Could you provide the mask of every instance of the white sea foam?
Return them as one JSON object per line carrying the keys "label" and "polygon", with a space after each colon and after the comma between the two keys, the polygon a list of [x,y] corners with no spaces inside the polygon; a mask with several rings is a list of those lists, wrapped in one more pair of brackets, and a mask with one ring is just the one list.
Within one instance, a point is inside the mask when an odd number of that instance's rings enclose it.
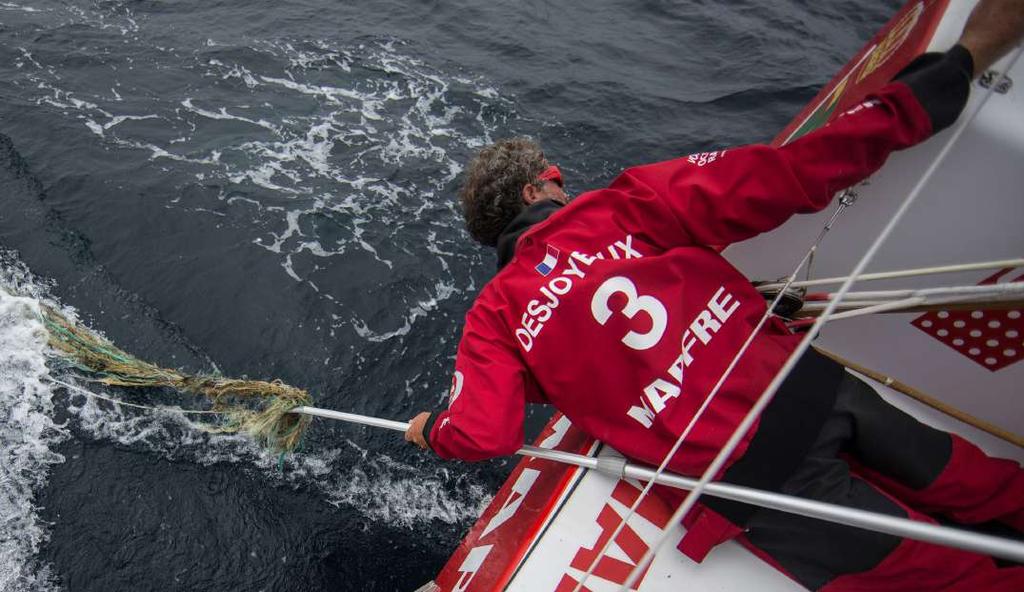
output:
{"label": "white sea foam", "polygon": [[32,297],[15,295],[11,292],[32,293],[39,290],[21,266],[0,267],[0,590],[14,592],[56,589],[49,567],[35,557],[48,536],[48,529],[37,513],[34,496],[46,482],[50,466],[65,459],[50,449],[67,436],[66,428],[52,421],[52,392],[47,382],[46,351],[47,334],[39,318],[39,302]]}
{"label": "white sea foam", "polygon": [[426,316],[438,306],[439,302],[445,300],[459,291],[454,285],[441,281],[437,281],[434,286],[434,296],[417,302],[405,313],[403,325],[391,332],[379,333],[372,330],[363,322],[357,318],[352,319],[352,328],[363,338],[373,342],[381,342],[399,336],[408,334],[417,318]]}
{"label": "white sea foam", "polygon": [[[252,242],[277,255],[283,273],[297,282],[308,284],[339,310],[337,317],[368,341],[381,341],[406,335],[441,303],[472,283],[472,269],[480,259],[454,244],[464,236],[450,231],[459,218],[448,194],[466,153],[490,141],[493,130],[514,109],[487,83],[445,73],[405,53],[405,46],[394,40],[376,40],[341,48],[326,40],[300,43],[260,41],[246,50],[266,57],[243,65],[226,56],[194,57],[196,70],[205,78],[225,82],[222,90],[238,100],[217,104],[223,92],[159,97],[113,94],[109,86],[89,90],[71,86],[58,70],[24,51],[19,59],[40,93],[36,100],[78,120],[109,147],[142,151],[153,161],[173,161],[175,168],[188,167],[190,176],[208,185],[225,185],[224,200],[243,192],[254,207],[234,208],[231,215],[252,215]],[[431,259],[440,279],[427,295],[420,290],[394,292],[382,306],[407,311],[399,316],[379,310],[355,310],[312,275],[335,264],[310,262],[310,258],[344,258],[358,250],[389,271],[410,254]],[[122,16],[67,8],[72,19],[101,27],[116,22],[124,34],[136,34],[140,25],[129,12]],[[184,203],[176,195],[167,205],[223,217],[221,209],[209,204]],[[120,90],[134,85],[130,75],[119,75],[114,85]],[[228,134],[221,133],[226,120],[246,125]],[[153,119],[150,126],[130,126],[127,121]],[[153,126],[167,127],[167,133],[152,134]]]}
{"label": "white sea foam", "polygon": [[85,118],[84,124],[92,131],[100,137],[104,137],[106,131],[126,121],[132,121],[152,119],[159,119],[159,115],[149,114],[147,115],[128,115],[110,116],[110,121],[101,124],[89,118]]}
{"label": "white sea foam", "polygon": [[150,160],[165,159],[186,163],[199,164],[217,164],[222,154],[218,151],[211,151],[208,156],[198,157],[194,157],[183,154],[174,153],[152,143],[114,139],[115,143],[122,146],[129,147],[150,152]]}
{"label": "white sea foam", "polygon": [[218,66],[225,70],[221,77],[224,80],[235,78],[242,80],[248,88],[254,88],[261,85],[251,71],[243,66],[235,64],[229,65],[213,57],[208,63],[212,66]]}
{"label": "white sea foam", "polygon": [[[444,468],[427,471],[344,441],[335,446],[288,455],[283,461],[243,435],[210,433],[198,419],[171,408],[154,411],[133,409],[72,391],[64,401],[71,418],[67,425],[54,424],[51,376],[47,367],[47,334],[39,318],[39,303],[60,306],[47,296],[49,285],[34,278],[9,252],[0,252],[0,590],[10,592],[58,590],[50,567],[39,560],[38,553],[49,533],[34,504],[34,494],[45,486],[50,466],[65,460],[51,449],[70,435],[117,443],[167,458],[205,464],[229,463],[252,467],[268,479],[319,491],[330,504],[357,510],[369,520],[410,528],[432,521],[460,524],[476,518],[490,500],[485,489],[469,477],[449,474]],[[101,385],[80,382],[76,386],[105,397],[119,398]],[[60,307],[67,316],[75,318],[74,310]],[[60,376],[61,380],[76,383],[74,376]],[[353,450],[360,460],[352,463]]]}
{"label": "white sea foam", "polygon": [[[269,453],[245,435],[209,434],[181,413],[171,410],[153,412],[122,408],[108,402],[76,394],[72,399],[71,410],[75,417],[75,427],[98,439],[110,441],[175,459],[187,459],[206,465],[221,463],[242,464],[260,469],[267,478],[319,490],[332,505],[354,509],[370,519],[394,526],[412,527],[435,520],[456,524],[471,520],[480,514],[490,499],[483,487],[465,476],[454,476],[442,469],[426,473],[421,468],[393,460],[388,455],[365,450],[349,440],[340,447],[291,454],[284,459]],[[352,464],[351,450],[359,452],[360,462]],[[94,384],[90,389],[100,392]]]}
{"label": "white sea foam", "polygon": [[339,506],[354,506],[367,517],[390,525],[409,528],[434,520],[452,524],[466,523],[479,516],[490,502],[491,498],[478,483],[456,484],[464,497],[467,493],[470,500],[456,499],[448,492],[452,489],[451,479],[445,472],[439,471],[433,474],[426,474],[411,467],[396,469],[387,466],[386,461],[369,461],[370,468],[358,466],[333,478],[334,486],[328,492],[330,503]]}
{"label": "white sea foam", "polygon": [[243,122],[262,127],[274,132],[278,132],[278,127],[263,119],[256,120],[228,113],[226,107],[220,107],[219,111],[215,112],[197,107],[193,103],[193,99],[188,98],[180,102],[180,104],[190,111],[200,115],[211,119],[228,120],[234,120]]}
{"label": "white sea foam", "polygon": [[[21,47],[15,61],[20,86],[35,89],[35,103],[86,127],[105,148],[141,153],[207,183],[242,189],[221,194],[235,212],[253,212],[251,240],[277,256],[286,274],[319,290],[309,273],[309,257],[330,258],[365,251],[381,266],[391,268],[413,249],[442,270],[438,279],[401,297],[397,326],[372,326],[328,290],[320,294],[337,307],[332,328],[354,324],[362,337],[377,342],[409,333],[416,324],[473,279],[453,242],[461,238],[435,229],[450,227],[457,216],[443,192],[460,171],[462,154],[485,143],[512,107],[496,90],[481,82],[451,75],[411,57],[400,42],[376,41],[343,48],[331,42],[260,42],[244,50],[263,55],[245,65],[204,52],[231,46],[211,40],[197,52],[174,56],[176,68],[183,60],[219,89],[240,93],[218,105],[219,92],[189,96],[195,86],[156,95],[136,92],[135,73],[167,66],[149,61],[176,50],[153,45],[139,35],[147,24],[145,16],[136,17],[124,2],[81,7],[66,3],[45,8],[67,24],[82,25],[124,37],[142,50],[112,67],[113,80],[91,89],[89,78],[64,74],[62,61],[49,62]],[[33,494],[45,485],[49,467],[64,460],[52,448],[69,435],[117,443],[160,456],[204,464],[233,463],[252,468],[267,478],[319,491],[329,503],[358,510],[369,519],[408,527],[435,520],[458,524],[476,517],[489,499],[482,486],[466,477],[398,462],[384,454],[362,450],[350,442],[288,456],[281,471],[278,457],[264,451],[247,437],[207,433],[179,411],[137,411],[80,395],[58,395],[71,413],[68,426],[53,423],[53,394],[47,380],[45,341],[33,312],[43,300],[51,305],[46,284],[33,279],[23,267],[0,256],[0,488],[0,591],[54,590],[50,568],[37,558],[48,532],[33,503]],[[314,222],[327,216],[342,229],[341,236],[321,237]],[[238,122],[239,135],[221,135],[226,120]],[[0,10],[38,11],[3,1]],[[191,203],[190,211],[223,214]],[[352,464],[353,449],[358,450],[362,461]],[[105,393],[96,384],[82,387]],[[399,236],[409,244],[391,244]]]}
{"label": "white sea foam", "polygon": [[65,11],[66,22],[70,24],[87,24],[98,29],[109,29],[117,31],[123,37],[135,38],[140,29],[140,25],[128,6],[124,5],[116,6],[117,10],[111,10],[93,9],[89,10],[67,3],[63,3],[51,10]]}
{"label": "white sea foam", "polygon": [[7,2],[2,2],[0,5],[0,10],[6,10],[28,12],[39,12],[38,9]]}
{"label": "white sea foam", "polygon": [[19,47],[18,49],[22,54],[19,58],[15,60],[15,64],[18,69],[24,67],[26,62],[33,65],[38,69],[43,69],[42,65],[34,59],[31,53],[25,47]]}

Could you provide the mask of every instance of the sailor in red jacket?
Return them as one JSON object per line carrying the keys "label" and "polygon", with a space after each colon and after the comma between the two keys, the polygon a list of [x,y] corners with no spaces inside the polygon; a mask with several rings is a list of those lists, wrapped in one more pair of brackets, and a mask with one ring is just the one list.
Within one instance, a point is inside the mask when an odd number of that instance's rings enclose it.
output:
{"label": "sailor in red jacket", "polygon": [[[778,227],[793,214],[818,211],[828,205],[835,193],[860,181],[881,167],[890,153],[917,144],[952,123],[965,105],[972,77],[993,62],[1024,31],[1024,17],[991,12],[1001,3],[988,1],[975,12],[959,44],[945,54],[924,55],[887,86],[828,125],[778,149],[754,144],[627,169],[607,188],[567,198],[560,173],[530,140],[513,139],[485,148],[471,164],[461,198],[469,230],[476,240],[498,248],[499,272],[481,292],[466,318],[447,409],[418,415],[406,437],[446,459],[478,460],[513,453],[522,446],[525,403],[552,403],[578,427],[632,459],[658,465],[765,313],[765,299],[712,246],[734,243]],[[1024,530],[1024,472],[1016,463],[987,457],[967,441],[927,427],[884,403],[874,391],[813,350],[805,355],[719,477],[724,481],[931,521],[923,512],[942,513],[965,524],[997,520]],[[739,535],[758,554],[810,589],[855,590],[869,582],[895,589],[998,589],[1024,589],[1024,568],[999,569],[988,557],[719,500],[706,499],[689,517],[681,550],[699,562],[717,542]],[[775,316],[764,325],[668,466],[676,474],[700,475],[800,341]],[[680,492],[661,487],[660,493],[679,502]]]}

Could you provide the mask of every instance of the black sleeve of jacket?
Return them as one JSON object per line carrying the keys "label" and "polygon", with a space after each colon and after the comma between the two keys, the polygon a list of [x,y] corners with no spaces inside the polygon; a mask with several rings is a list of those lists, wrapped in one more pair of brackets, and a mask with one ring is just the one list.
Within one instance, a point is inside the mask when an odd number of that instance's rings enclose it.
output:
{"label": "black sleeve of jacket", "polygon": [[430,435],[437,420],[440,414],[445,409],[439,409],[431,412],[426,421],[423,430],[423,435],[429,449],[433,452],[433,447],[430,441]]}
{"label": "black sleeve of jacket", "polygon": [[951,125],[957,118],[966,104],[969,95],[974,66],[973,59],[968,50],[958,44],[945,53],[929,53],[919,56],[893,78],[908,85],[931,119],[934,134]]}

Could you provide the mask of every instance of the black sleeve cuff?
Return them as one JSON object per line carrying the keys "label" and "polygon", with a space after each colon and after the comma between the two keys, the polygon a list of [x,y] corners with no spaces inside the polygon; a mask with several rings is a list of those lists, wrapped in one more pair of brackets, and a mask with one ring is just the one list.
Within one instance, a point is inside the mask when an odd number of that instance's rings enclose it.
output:
{"label": "black sleeve cuff", "polygon": [[974,71],[973,59],[969,52],[959,44],[944,53],[929,53],[919,56],[893,78],[908,85],[929,116],[935,133],[950,126],[957,118],[966,104]]}
{"label": "black sleeve cuff", "polygon": [[435,410],[430,413],[424,426],[423,433],[424,438],[430,450],[436,454],[431,443],[430,436],[434,426],[440,414],[443,410]]}

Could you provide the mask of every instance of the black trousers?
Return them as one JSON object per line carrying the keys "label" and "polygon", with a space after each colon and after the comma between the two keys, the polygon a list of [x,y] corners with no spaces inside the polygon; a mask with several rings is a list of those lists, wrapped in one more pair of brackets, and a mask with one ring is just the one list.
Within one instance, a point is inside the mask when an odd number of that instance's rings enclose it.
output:
{"label": "black trousers", "polygon": [[[848,373],[841,382],[834,406],[807,458],[782,486],[782,493],[902,517],[909,516],[908,506],[897,502],[850,466],[863,466],[913,490],[925,490],[937,481],[951,460],[954,436],[927,426],[885,402],[871,387]],[[903,538],[766,509],[758,509],[747,523],[746,539],[808,589],[819,590],[843,575],[872,573],[903,543]],[[995,469],[1020,480],[1019,465],[1017,476],[1003,464]],[[915,542],[917,559],[931,547]],[[922,589],[909,580],[904,590]],[[995,463],[1009,462],[986,457],[978,451],[979,455]],[[956,551],[941,549],[940,555]]]}

